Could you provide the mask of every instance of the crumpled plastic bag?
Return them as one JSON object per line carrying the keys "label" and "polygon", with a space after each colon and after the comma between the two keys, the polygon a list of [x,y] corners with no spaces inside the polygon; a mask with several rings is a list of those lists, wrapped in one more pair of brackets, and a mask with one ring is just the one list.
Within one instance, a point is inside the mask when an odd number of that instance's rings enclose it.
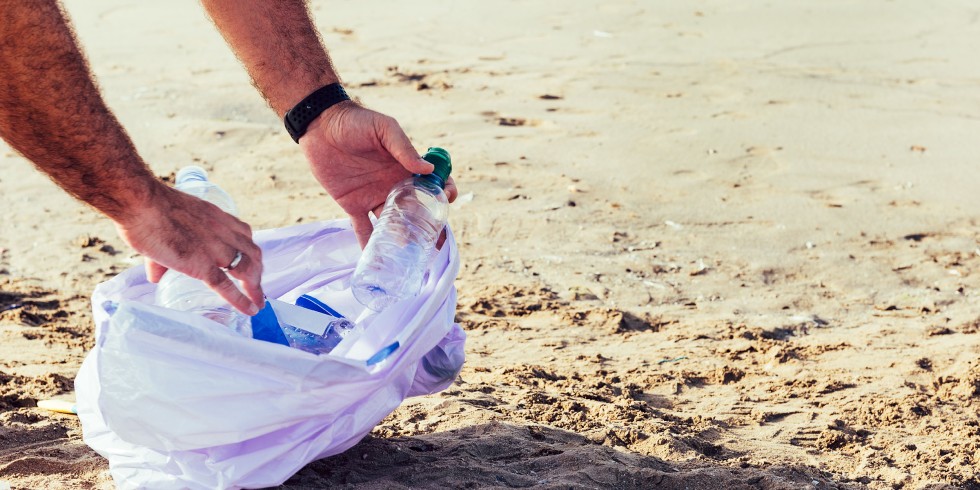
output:
{"label": "crumpled plastic bag", "polygon": [[349,280],[361,251],[347,219],[256,232],[254,239],[263,250],[263,288],[267,296],[293,303],[302,294],[314,295],[359,325],[328,355],[318,356],[281,345],[238,336],[225,327],[197,315],[165,309],[153,304],[156,284],[148,283],[142,266],[131,268],[97,287],[92,297],[96,331],[96,345],[86,358],[75,380],[78,412],[85,442],[109,461],[110,471],[119,488],[183,489],[260,488],[279,485],[311,461],[343,452],[358,442],[407,397],[437,392],[451,386],[463,364],[465,334],[454,320],[457,297],[454,282],[459,269],[458,251],[451,233],[431,262],[422,292],[377,314],[360,306],[349,291]]}

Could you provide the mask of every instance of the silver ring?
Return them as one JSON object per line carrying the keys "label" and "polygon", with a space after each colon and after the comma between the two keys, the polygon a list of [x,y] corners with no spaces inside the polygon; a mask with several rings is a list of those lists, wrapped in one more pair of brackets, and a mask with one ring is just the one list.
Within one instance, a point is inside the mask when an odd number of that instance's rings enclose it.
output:
{"label": "silver ring", "polygon": [[232,270],[239,265],[243,257],[242,251],[237,251],[235,256],[227,267],[221,267],[220,270],[227,272]]}

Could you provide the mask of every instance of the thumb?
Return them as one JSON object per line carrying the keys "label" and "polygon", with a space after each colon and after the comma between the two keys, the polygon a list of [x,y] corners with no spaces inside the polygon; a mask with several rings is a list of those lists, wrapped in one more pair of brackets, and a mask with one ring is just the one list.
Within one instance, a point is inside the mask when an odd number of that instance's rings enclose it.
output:
{"label": "thumb", "polygon": [[395,119],[388,117],[382,117],[382,125],[379,129],[379,133],[381,137],[381,142],[385,149],[407,170],[412,173],[419,174],[429,174],[434,170],[434,166],[421,158],[409,139]]}
{"label": "thumb", "polygon": [[152,283],[158,283],[164,274],[168,269],[154,261],[147,259],[145,261],[145,268],[148,281]]}

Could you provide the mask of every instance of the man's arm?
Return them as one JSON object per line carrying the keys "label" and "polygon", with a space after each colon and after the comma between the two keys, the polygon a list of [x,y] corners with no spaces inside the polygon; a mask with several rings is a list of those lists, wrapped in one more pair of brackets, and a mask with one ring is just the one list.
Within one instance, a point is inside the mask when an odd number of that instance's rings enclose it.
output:
{"label": "man's arm", "polygon": [[280,118],[298,102],[318,88],[339,81],[328,55],[311,21],[306,2],[299,0],[202,0],[203,5],[219,30],[246,68],[254,83]]}
{"label": "man's arm", "polygon": [[[140,157],[128,136],[105,104],[95,84],[58,0],[0,0],[0,136],[68,192],[112,218],[124,240],[148,258],[150,280],[157,279],[169,267],[205,281],[240,310],[250,312],[263,301],[259,283],[261,272],[261,251],[253,244],[248,226],[211,205],[171,189],[157,179]],[[238,249],[249,257],[232,273],[241,280],[252,301],[245,297],[218,267],[228,265]]]}
{"label": "man's arm", "polygon": [[[342,102],[331,107],[313,121],[299,143],[310,163],[313,174],[350,217],[362,247],[371,234],[372,226],[368,213],[383,206],[386,196],[394,184],[414,173],[430,173],[434,167],[422,159],[396,121],[392,118],[364,108],[353,102]],[[305,0],[201,0],[219,30],[245,66],[255,85],[280,117],[312,92],[339,79],[313,24]],[[455,199],[456,189],[451,179],[446,188],[450,200]]]}
{"label": "man's arm", "polygon": [[2,0],[0,7],[0,135],[68,192],[117,221],[126,221],[139,206],[162,191],[163,184],[155,179],[112,114],[107,110],[58,4],[54,1]]}

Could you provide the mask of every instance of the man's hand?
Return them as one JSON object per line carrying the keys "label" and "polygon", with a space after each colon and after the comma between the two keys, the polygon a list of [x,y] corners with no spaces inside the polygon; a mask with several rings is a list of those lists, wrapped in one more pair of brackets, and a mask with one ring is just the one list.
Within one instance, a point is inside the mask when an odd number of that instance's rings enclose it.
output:
{"label": "man's hand", "polygon": [[[350,216],[360,244],[365,246],[373,228],[367,213],[380,210],[392,186],[414,173],[430,174],[434,166],[422,160],[396,121],[389,117],[361,107],[354,102],[344,102],[331,107],[315,119],[299,142],[310,163],[315,177]],[[255,85],[280,117],[315,90],[340,81],[312,22],[307,3],[303,0],[202,0],[204,7],[225,39],[245,66]],[[451,177],[444,188],[451,202],[458,192]]]}
{"label": "man's hand", "polygon": [[[373,229],[368,213],[372,211],[379,213],[389,192],[396,183],[414,174],[429,174],[435,167],[421,158],[397,122],[392,118],[362,107],[353,102],[345,102],[333,106],[315,119],[299,142],[310,163],[314,175],[327,191],[350,216],[354,230],[362,247],[366,245]],[[449,201],[455,200],[458,191],[451,176],[444,187]]]}
{"label": "man's hand", "polygon": [[[252,242],[250,226],[209,203],[168,187],[160,186],[160,190],[143,207],[117,223],[117,229],[121,237],[131,246],[146,257],[147,277],[152,282],[157,282],[169,268],[201,280],[237,309],[249,315],[255,315],[265,302],[260,285],[262,269],[261,249]],[[243,253],[240,263],[226,274],[221,268],[230,265],[237,252]],[[244,295],[229,278],[228,274],[240,280]]]}

